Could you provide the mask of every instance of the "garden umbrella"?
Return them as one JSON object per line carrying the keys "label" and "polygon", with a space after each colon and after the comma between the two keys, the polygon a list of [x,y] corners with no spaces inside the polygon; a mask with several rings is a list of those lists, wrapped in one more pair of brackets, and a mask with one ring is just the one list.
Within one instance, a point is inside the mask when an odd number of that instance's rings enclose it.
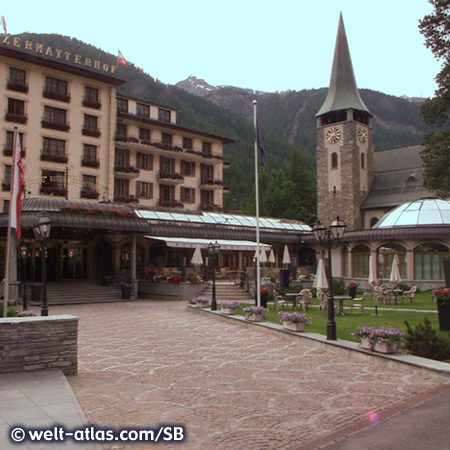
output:
{"label": "garden umbrella", "polygon": [[270,254],[268,260],[269,263],[275,263],[276,261],[275,262],[275,258],[274,254],[273,249],[271,249]]}
{"label": "garden umbrella", "polygon": [[291,262],[291,261],[288,248],[287,245],[285,245],[283,255],[282,263],[285,264],[290,264]]}
{"label": "garden umbrella", "polygon": [[203,263],[200,247],[201,246],[197,245],[194,252],[193,256],[191,260],[191,264],[196,265],[202,265]]}
{"label": "garden umbrella", "polygon": [[369,260],[369,277],[368,281],[371,286],[373,286],[377,284],[377,279],[376,262],[375,258],[373,254],[371,254]]}
{"label": "garden umbrella", "polygon": [[313,287],[317,289],[328,289],[328,282],[323,261],[323,259],[320,259],[319,262],[315,278],[313,283]]}
{"label": "garden umbrella", "polygon": [[396,285],[400,283],[402,280],[399,268],[399,261],[398,256],[399,255],[395,254],[393,259],[390,277],[390,282],[395,283]]}

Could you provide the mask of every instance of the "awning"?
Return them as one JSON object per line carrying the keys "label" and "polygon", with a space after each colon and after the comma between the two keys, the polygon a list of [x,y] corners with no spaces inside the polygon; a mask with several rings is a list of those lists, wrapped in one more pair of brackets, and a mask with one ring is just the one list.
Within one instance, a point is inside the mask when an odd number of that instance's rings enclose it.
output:
{"label": "awning", "polygon": [[[256,242],[249,241],[231,240],[190,238],[165,237],[154,236],[145,236],[146,238],[165,242],[167,246],[175,248],[190,248],[194,249],[198,246],[205,248],[212,243],[216,243],[220,246],[220,250],[255,251],[257,244]],[[260,248],[264,247],[267,251],[271,249],[271,246],[266,244],[260,243]]]}

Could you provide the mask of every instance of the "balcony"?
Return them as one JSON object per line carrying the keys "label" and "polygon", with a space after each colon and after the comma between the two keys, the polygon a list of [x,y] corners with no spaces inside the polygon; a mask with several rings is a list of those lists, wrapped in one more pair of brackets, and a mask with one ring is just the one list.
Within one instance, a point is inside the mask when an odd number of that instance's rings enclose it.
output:
{"label": "balcony", "polygon": [[172,173],[163,171],[159,171],[157,175],[157,180],[164,184],[176,185],[181,184],[185,181],[184,176],[179,173]]}
{"label": "balcony", "polygon": [[12,81],[8,80],[7,83],[7,89],[12,90],[18,92],[24,93],[28,93],[29,87],[27,83],[24,83],[16,81]]}
{"label": "balcony", "polygon": [[160,207],[179,208],[184,208],[184,204],[181,202],[174,200],[166,200],[160,199],[159,201],[159,205]]}
{"label": "balcony", "polygon": [[[11,147],[4,147],[3,151],[3,155],[6,156],[12,157],[13,152],[13,148]],[[26,149],[21,149],[21,157],[24,158],[26,157]]]}
{"label": "balcony", "polygon": [[10,191],[11,189],[11,182],[9,181],[3,181],[2,184],[2,191],[5,192]]}
{"label": "balcony", "polygon": [[97,100],[87,99],[83,99],[82,103],[83,105],[83,106],[95,109],[101,109],[101,105],[102,106],[101,102]]}
{"label": "balcony", "polygon": [[210,178],[202,178],[200,182],[200,186],[202,189],[209,190],[216,190],[223,189],[223,184],[222,180]]}
{"label": "balcony", "polygon": [[88,189],[82,189],[80,192],[80,196],[81,198],[92,199],[97,199],[99,198],[99,194],[96,190]]}
{"label": "balcony", "polygon": [[23,114],[11,113],[6,113],[5,116],[5,121],[13,122],[22,124],[26,124],[28,120],[28,118],[27,116]]}
{"label": "balcony", "polygon": [[93,159],[82,159],[81,162],[81,166],[86,167],[99,168],[100,166],[100,161]]}
{"label": "balcony", "polygon": [[196,160],[201,159],[216,160],[211,162],[214,164],[217,163],[214,161],[223,161],[223,155],[216,154],[210,153],[206,153],[202,151],[189,148],[191,149],[185,149],[184,152],[184,158]]}
{"label": "balcony", "polygon": [[63,93],[56,92],[48,90],[44,90],[43,93],[43,97],[64,102],[69,103],[71,99],[70,95]]}
{"label": "balcony", "polygon": [[86,136],[96,137],[100,137],[101,135],[101,131],[98,129],[83,127],[82,130],[82,134]]}
{"label": "balcony", "polygon": [[44,195],[59,196],[66,196],[67,192],[67,188],[58,186],[50,185],[42,185],[41,184],[40,193]]}
{"label": "balcony", "polygon": [[128,195],[115,195],[114,198],[114,202],[119,203],[139,203],[139,199],[137,197]]}
{"label": "balcony", "polygon": [[42,119],[41,121],[41,125],[43,128],[47,128],[66,132],[70,130],[70,126],[64,122],[60,122],[52,120]]}
{"label": "balcony", "polygon": [[50,162],[67,164],[68,160],[68,156],[48,153],[42,152],[40,156],[41,161],[46,161]]}
{"label": "balcony", "polygon": [[120,165],[116,165],[114,168],[115,174],[117,177],[122,178],[130,179],[139,177],[140,173],[139,169],[129,165],[125,166]]}

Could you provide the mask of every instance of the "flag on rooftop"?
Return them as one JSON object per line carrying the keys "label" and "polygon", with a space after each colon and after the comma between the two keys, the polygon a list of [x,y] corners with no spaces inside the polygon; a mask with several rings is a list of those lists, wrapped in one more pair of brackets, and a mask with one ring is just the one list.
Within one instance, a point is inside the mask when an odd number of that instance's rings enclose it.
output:
{"label": "flag on rooftop", "polygon": [[13,167],[11,185],[11,209],[10,218],[11,228],[14,228],[18,239],[21,235],[20,223],[21,207],[21,199],[23,191],[23,171],[19,133],[15,132],[13,152]]}
{"label": "flag on rooftop", "polygon": [[126,59],[124,57],[122,53],[118,49],[117,63],[126,67],[128,67],[128,63]]}
{"label": "flag on rooftop", "polygon": [[259,129],[259,123],[257,119],[256,124],[256,139],[257,147],[259,151],[259,161],[264,169],[265,169],[265,155],[261,137]]}

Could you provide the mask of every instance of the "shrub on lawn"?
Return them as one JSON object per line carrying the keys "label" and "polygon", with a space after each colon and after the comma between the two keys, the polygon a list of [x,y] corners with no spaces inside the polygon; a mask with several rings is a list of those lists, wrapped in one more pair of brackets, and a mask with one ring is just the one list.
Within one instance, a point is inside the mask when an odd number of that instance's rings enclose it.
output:
{"label": "shrub on lawn", "polygon": [[445,339],[438,336],[435,330],[431,326],[431,322],[426,316],[424,319],[424,324],[419,324],[413,329],[406,320],[405,323],[407,330],[405,338],[405,348],[415,355],[436,360],[443,360],[450,359],[450,339]]}

